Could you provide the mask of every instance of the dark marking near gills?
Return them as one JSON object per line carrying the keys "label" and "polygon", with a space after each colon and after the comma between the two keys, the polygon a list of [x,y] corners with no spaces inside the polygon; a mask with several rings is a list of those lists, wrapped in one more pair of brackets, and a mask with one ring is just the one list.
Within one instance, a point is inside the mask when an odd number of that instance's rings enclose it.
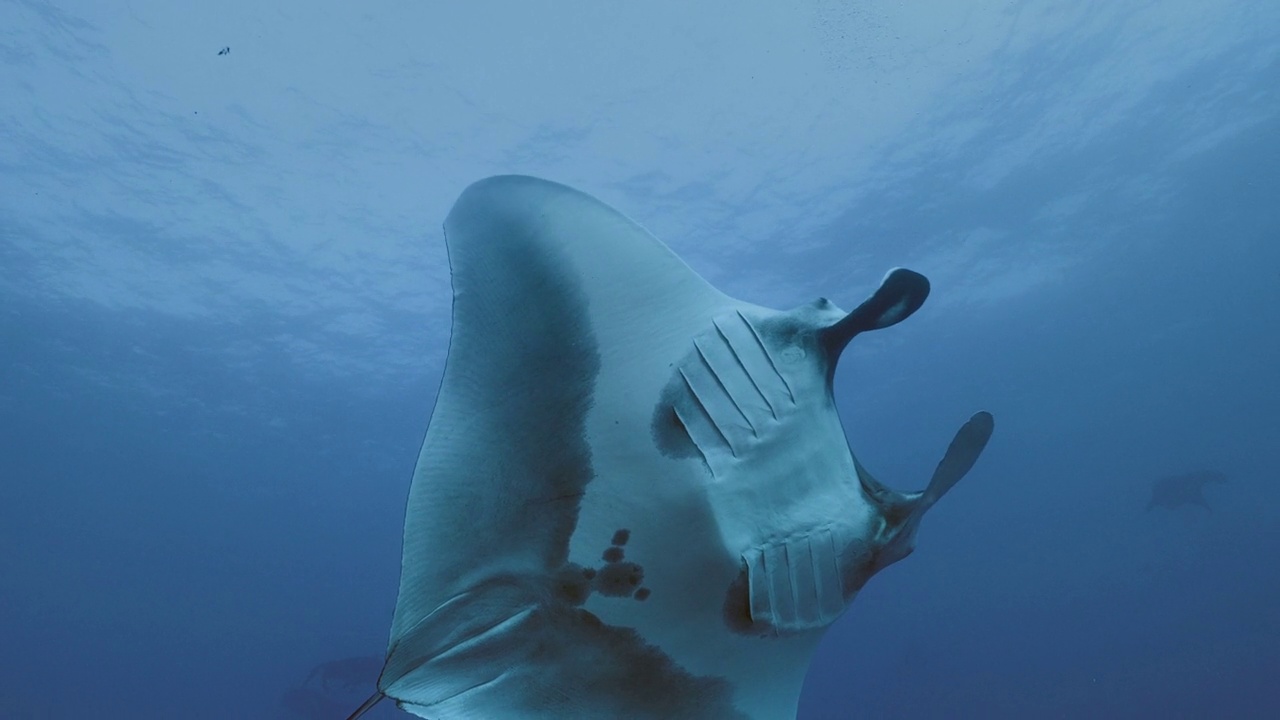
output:
{"label": "dark marking near gills", "polygon": [[568,604],[578,606],[583,605],[593,592],[609,597],[630,597],[642,601],[651,596],[651,590],[642,586],[645,571],[641,565],[625,560],[624,544],[630,540],[630,530],[620,529],[613,534],[613,544],[600,554],[605,564],[598,568],[589,568],[573,563],[566,564],[556,575],[557,594]]}

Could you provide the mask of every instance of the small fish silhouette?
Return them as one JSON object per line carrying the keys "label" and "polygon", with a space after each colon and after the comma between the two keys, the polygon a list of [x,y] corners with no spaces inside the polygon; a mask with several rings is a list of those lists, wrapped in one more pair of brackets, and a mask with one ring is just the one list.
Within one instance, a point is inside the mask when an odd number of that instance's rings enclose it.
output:
{"label": "small fish silhouette", "polygon": [[1217,484],[1226,482],[1227,478],[1225,474],[1215,471],[1196,471],[1159,478],[1152,484],[1152,494],[1146,509],[1149,511],[1157,507],[1172,509],[1186,505],[1200,506],[1208,510],[1212,510],[1203,495],[1203,489],[1206,484]]}

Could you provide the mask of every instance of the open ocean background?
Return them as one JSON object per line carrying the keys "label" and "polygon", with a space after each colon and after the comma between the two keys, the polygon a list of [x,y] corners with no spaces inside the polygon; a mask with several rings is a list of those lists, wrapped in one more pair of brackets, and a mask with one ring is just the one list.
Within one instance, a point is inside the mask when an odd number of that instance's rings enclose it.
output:
{"label": "open ocean background", "polygon": [[[440,222],[467,183],[497,173],[535,174],[589,191],[646,226],[716,286],[744,300],[786,309],[824,295],[850,309],[895,265],[922,271],[934,282],[930,302],[904,325],[855,341],[837,372],[837,398],[853,449],[875,474],[900,490],[923,487],[956,427],[978,408],[995,413],[997,432],[974,472],[928,515],[913,556],[875,577],[827,636],[811,668],[799,718],[1280,718],[1280,3],[1268,0],[616,2],[554,2],[0,0],[0,719],[142,718],[229,719],[344,717],[372,688],[377,661],[319,664],[383,653],[398,579],[404,500],[447,350],[450,286]],[[1145,510],[1155,478],[1205,468],[1228,474],[1200,506]],[[409,717],[384,703],[370,718]]]}

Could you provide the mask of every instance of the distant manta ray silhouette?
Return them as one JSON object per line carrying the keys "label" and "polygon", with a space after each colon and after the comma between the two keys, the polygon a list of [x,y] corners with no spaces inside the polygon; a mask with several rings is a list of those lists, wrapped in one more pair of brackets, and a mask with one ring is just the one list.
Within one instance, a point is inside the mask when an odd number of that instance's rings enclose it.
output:
{"label": "distant manta ray silhouette", "polygon": [[1212,512],[1212,508],[1208,503],[1203,494],[1205,484],[1220,484],[1226,482],[1227,476],[1219,471],[1202,470],[1161,477],[1153,482],[1151,496],[1146,508],[1147,512],[1158,507],[1173,509],[1187,505],[1200,506]]}
{"label": "distant manta ray silhouette", "polygon": [[848,314],[823,298],[785,313],[737,300],[710,286],[646,230],[589,195],[536,178],[507,176],[472,184],[455,204],[444,225],[454,292],[451,335],[444,375],[410,488],[405,520],[401,580],[387,655],[375,693],[350,717],[354,719],[385,696],[419,717],[497,720],[779,720],[794,718],[807,667],[823,633],[873,574],[912,553],[921,516],[973,467],[993,431],[992,415],[979,411],[961,427],[923,492],[898,493],[873,478],[853,456],[835,408],[832,377],[841,352],[856,335],[896,325],[922,306],[930,287],[922,274],[892,269],[869,298]]}
{"label": "distant manta ray silhouette", "polygon": [[289,688],[283,693],[280,702],[286,717],[313,720],[337,718],[349,711],[352,695],[362,698],[367,692],[368,684],[377,678],[384,660],[380,655],[343,658],[321,663],[312,668],[302,683]]}

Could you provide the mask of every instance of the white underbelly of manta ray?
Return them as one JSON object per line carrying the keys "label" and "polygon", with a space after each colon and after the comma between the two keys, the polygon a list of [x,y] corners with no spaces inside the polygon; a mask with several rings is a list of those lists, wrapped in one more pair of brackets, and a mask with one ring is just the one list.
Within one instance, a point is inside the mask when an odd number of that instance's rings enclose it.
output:
{"label": "white underbelly of manta ray", "polygon": [[901,322],[921,306],[930,288],[923,275],[893,269],[872,296],[847,315],[823,299],[785,313],[737,301],[714,289],[640,226],[585,193],[533,177],[503,176],[479,181],[464,192],[444,223],[454,290],[453,327],[444,377],[411,485],[405,524],[401,582],[386,661],[376,692],[352,719],[386,696],[410,713],[427,718],[533,718],[794,719],[805,671],[818,640],[872,574],[910,553],[921,515],[972,467],[993,431],[991,415],[978,412],[961,428],[924,492],[898,493],[873,480],[850,453],[832,398],[832,375],[840,352],[855,335]]}

